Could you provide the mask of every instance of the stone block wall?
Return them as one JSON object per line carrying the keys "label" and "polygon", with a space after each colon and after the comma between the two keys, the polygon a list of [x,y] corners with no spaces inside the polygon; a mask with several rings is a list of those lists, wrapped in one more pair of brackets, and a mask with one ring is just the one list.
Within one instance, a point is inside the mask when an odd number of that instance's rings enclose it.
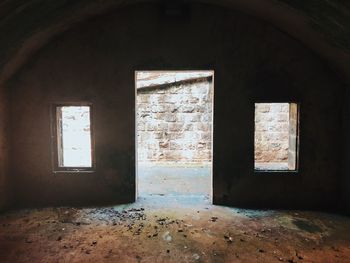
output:
{"label": "stone block wall", "polygon": [[138,88],[137,95],[137,134],[138,142],[137,149],[139,162],[156,162],[165,163],[169,162],[188,163],[206,163],[211,161],[212,129],[212,100],[213,96],[212,81],[212,77],[201,77],[167,83],[164,85],[155,85],[148,87]]}
{"label": "stone block wall", "polygon": [[255,106],[255,163],[286,163],[286,169],[288,166],[288,161],[289,147],[289,110],[290,106],[289,103],[257,103]]}
{"label": "stone block wall", "polygon": [[289,137],[288,158],[288,169],[291,170],[296,170],[297,166],[298,142],[298,105],[295,103],[291,103],[289,106]]}

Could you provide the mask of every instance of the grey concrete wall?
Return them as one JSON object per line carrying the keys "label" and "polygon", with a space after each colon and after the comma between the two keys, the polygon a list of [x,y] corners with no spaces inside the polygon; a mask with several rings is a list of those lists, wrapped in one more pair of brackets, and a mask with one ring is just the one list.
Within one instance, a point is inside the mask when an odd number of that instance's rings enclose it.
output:
{"label": "grey concrete wall", "polygon": [[[324,63],[302,45],[264,22],[230,11],[210,6],[192,5],[188,18],[171,18],[160,14],[158,6],[144,5],[119,10],[107,16],[92,20],[66,33],[53,41],[32,60],[17,76],[12,88],[13,149],[12,158],[17,161],[12,167],[18,205],[37,205],[132,201],[134,196],[135,156],[135,106],[134,70],[170,69],[215,69],[214,119],[214,202],[239,206],[332,208],[339,195],[337,182],[339,174],[339,99],[337,91],[341,86]],[[274,173],[270,174],[254,174],[254,102],[269,101],[297,101],[301,103],[300,168],[297,174]],[[51,166],[50,127],[50,103],[77,100],[91,101],[94,105],[96,158],[96,172],[91,174],[53,174]]]}

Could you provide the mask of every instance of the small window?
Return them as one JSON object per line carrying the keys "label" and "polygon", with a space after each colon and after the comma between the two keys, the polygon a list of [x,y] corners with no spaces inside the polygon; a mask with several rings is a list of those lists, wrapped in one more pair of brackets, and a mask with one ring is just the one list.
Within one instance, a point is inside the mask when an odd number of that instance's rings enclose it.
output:
{"label": "small window", "polygon": [[54,156],[55,171],[77,171],[92,170],[93,166],[92,136],[91,127],[91,106],[87,105],[61,105],[59,106],[55,106],[54,113],[55,118],[54,125],[54,135],[55,139]]}
{"label": "small window", "polygon": [[255,110],[255,170],[262,171],[297,171],[298,149],[298,104],[294,103],[255,103]]}

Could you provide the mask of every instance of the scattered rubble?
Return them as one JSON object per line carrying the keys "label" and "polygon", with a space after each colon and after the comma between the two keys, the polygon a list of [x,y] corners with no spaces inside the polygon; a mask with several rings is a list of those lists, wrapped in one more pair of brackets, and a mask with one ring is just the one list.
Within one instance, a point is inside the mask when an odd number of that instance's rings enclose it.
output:
{"label": "scattered rubble", "polygon": [[216,222],[218,219],[218,217],[213,216],[212,218],[211,216],[211,221],[214,222]]}
{"label": "scattered rubble", "polygon": [[232,243],[233,242],[233,238],[232,237],[228,235],[224,235],[225,240],[229,243]]}
{"label": "scattered rubble", "polygon": [[[122,252],[127,248],[131,254],[137,252],[140,258],[133,254],[131,261],[141,262],[146,261],[147,255],[160,256],[160,262],[173,262],[172,258],[178,258],[179,262],[186,261],[213,262],[236,262],[238,257],[242,262],[255,250],[257,256],[262,258],[268,262],[305,262],[311,258],[316,262],[317,255],[326,255],[326,262],[345,262],[350,254],[350,243],[342,243],[320,235],[301,230],[296,231],[294,226],[287,225],[293,220],[279,221],[261,216],[258,220],[256,214],[253,219],[240,215],[234,220],[227,220],[226,214],[217,207],[213,207],[208,211],[204,209],[200,210],[201,218],[197,220],[198,210],[194,210],[192,214],[187,211],[182,213],[174,209],[170,212],[146,211],[142,208],[110,208],[78,209],[65,208],[46,210],[52,212],[41,212],[41,216],[28,214],[16,220],[0,215],[0,262],[27,262],[23,258],[25,254],[18,254],[19,261],[4,259],[4,251],[1,247],[12,249],[18,247],[29,255],[36,253],[44,253],[49,254],[53,251],[62,257],[66,255],[79,255],[87,258],[81,258],[81,262],[93,261],[97,258],[102,259],[106,258],[111,262],[130,262]],[[338,231],[343,237],[343,242],[348,240],[346,232],[333,228],[332,231]],[[280,250],[281,244],[290,244],[293,240],[292,249]],[[21,235],[18,229],[25,233]],[[215,217],[212,213],[215,208]],[[301,212],[297,217],[302,217]],[[66,260],[61,258],[62,263]]]}
{"label": "scattered rubble", "polygon": [[166,231],[162,236],[165,241],[170,242],[172,241],[172,236],[171,236],[169,231]]}

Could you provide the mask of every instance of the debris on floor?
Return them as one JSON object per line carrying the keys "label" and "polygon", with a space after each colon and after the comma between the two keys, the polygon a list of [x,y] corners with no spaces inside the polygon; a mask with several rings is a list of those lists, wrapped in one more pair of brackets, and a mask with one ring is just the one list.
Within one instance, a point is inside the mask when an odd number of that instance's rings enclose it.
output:
{"label": "debris on floor", "polygon": [[205,204],[194,207],[190,205],[178,205],[170,206],[165,203],[160,202],[155,205],[139,202],[134,204],[111,207],[81,208],[62,207],[13,211],[0,214],[0,262],[153,262],[284,262],[350,262],[350,218],[341,216],[314,212],[244,210]]}

